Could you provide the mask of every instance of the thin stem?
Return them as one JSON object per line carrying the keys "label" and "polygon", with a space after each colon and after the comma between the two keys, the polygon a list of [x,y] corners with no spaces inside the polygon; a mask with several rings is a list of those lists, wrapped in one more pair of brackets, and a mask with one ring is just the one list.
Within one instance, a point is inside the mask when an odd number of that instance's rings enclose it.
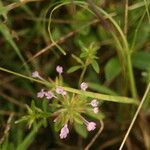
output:
{"label": "thin stem", "polygon": [[104,128],[104,124],[102,120],[100,120],[100,125],[101,125],[99,130],[96,134],[92,139],[88,145],[83,149],[85,150],[89,150],[89,149],[93,144],[98,137],[100,135]]}
{"label": "thin stem", "polygon": [[131,59],[131,55],[129,51],[129,54],[127,56],[127,63],[128,67],[127,65],[128,69],[128,73],[130,85],[130,89],[132,96],[134,99],[138,99],[137,89],[136,88],[135,81],[134,77],[132,64]]}
{"label": "thin stem", "polygon": [[127,36],[128,28],[128,2],[129,4],[128,0],[125,0],[125,12],[124,25],[124,32],[125,36]]}
{"label": "thin stem", "polygon": [[79,87],[82,81],[84,76],[87,69],[87,65],[85,65],[85,67],[83,69],[79,79]]}
{"label": "thin stem", "polygon": [[[125,35],[120,27],[117,23],[109,14],[99,7],[94,4],[91,0],[88,0],[90,5],[91,4],[92,4],[94,11],[98,17],[98,18],[102,18],[101,17],[97,11],[98,10],[107,17],[108,17],[108,18],[112,23],[116,29],[119,33],[121,37],[123,47],[122,54],[124,54],[127,59],[127,63],[126,65],[128,74],[129,82],[131,85],[130,89],[132,94],[132,96],[137,97],[137,89],[136,89],[134,77],[132,65],[131,61],[130,52],[127,39]],[[113,34],[113,31],[110,32]]]}
{"label": "thin stem", "polygon": [[0,144],[2,144],[7,137],[10,131],[11,127],[11,122],[13,118],[14,114],[12,113],[11,113],[7,121],[6,128],[5,126],[4,134],[0,140]]}
{"label": "thin stem", "polygon": [[148,16],[149,24],[150,22],[150,18],[149,7],[148,9],[149,5],[149,4],[147,0],[144,0],[146,11]]}
{"label": "thin stem", "polygon": [[136,28],[135,31],[133,38],[132,44],[131,47],[131,51],[134,51],[132,50],[136,48],[134,48],[135,46],[137,35],[137,34],[142,23],[146,13],[146,11],[145,11],[140,19]]}
{"label": "thin stem", "polygon": [[29,2],[34,2],[41,1],[43,0],[23,0],[25,1],[20,2],[22,1],[18,2],[15,2],[10,4],[6,6],[7,11],[11,11],[12,10],[25,4]]}
{"label": "thin stem", "polygon": [[122,142],[120,146],[119,150],[123,150],[122,149],[129,134],[134,124],[139,113],[146,98],[150,90],[150,81],[149,83],[143,97],[141,101],[139,106],[138,107],[136,112],[134,116],[128,129]]}
{"label": "thin stem", "polygon": [[13,71],[5,69],[5,68],[0,67],[0,70],[14,75],[27,79],[33,81],[43,84],[47,86],[51,86],[51,84],[49,83],[46,82],[48,81],[43,81],[35,79],[31,77],[29,77],[27,76]]}

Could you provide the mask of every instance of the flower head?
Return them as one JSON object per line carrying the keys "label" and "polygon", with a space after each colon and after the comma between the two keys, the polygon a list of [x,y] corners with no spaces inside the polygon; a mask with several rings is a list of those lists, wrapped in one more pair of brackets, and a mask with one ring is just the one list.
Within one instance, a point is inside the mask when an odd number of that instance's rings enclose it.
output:
{"label": "flower head", "polygon": [[43,98],[45,96],[45,92],[44,89],[41,89],[41,91],[37,93],[37,97],[39,98]]}
{"label": "flower head", "polygon": [[37,78],[40,76],[38,71],[34,71],[32,74],[32,77]]}
{"label": "flower head", "polygon": [[94,107],[93,110],[93,111],[96,115],[99,111],[99,108],[98,107]]}
{"label": "flower head", "polygon": [[56,92],[57,94],[66,95],[68,93],[65,91],[64,90],[62,87],[58,87],[56,88]]}
{"label": "flower head", "polygon": [[94,107],[97,107],[98,105],[98,101],[95,99],[93,99],[90,104]]}
{"label": "flower head", "polygon": [[58,65],[56,68],[56,71],[60,74],[64,73],[63,72],[63,67]]}
{"label": "flower head", "polygon": [[40,76],[38,71],[34,71],[32,74],[32,77],[37,78],[41,80],[45,80]]}
{"label": "flower head", "polygon": [[88,84],[86,82],[82,82],[80,86],[81,90],[86,91],[87,87],[88,89]]}
{"label": "flower head", "polygon": [[62,139],[66,138],[69,132],[68,125],[66,123],[63,128],[61,129],[60,136],[61,140]]}
{"label": "flower head", "polygon": [[96,123],[94,122],[89,122],[87,125],[87,130],[90,131],[91,131],[95,130],[96,126]]}
{"label": "flower head", "polygon": [[51,99],[55,96],[54,95],[51,91],[47,91],[46,93],[45,91],[45,95],[47,99]]}

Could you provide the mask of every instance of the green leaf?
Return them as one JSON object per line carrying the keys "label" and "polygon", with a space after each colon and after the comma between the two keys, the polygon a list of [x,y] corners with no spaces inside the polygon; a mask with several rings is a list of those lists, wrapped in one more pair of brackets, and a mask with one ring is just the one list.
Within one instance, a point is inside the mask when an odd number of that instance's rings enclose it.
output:
{"label": "green leaf", "polygon": [[74,66],[70,68],[69,68],[67,72],[68,73],[72,73],[76,71],[82,67],[80,66]]}
{"label": "green leaf", "polygon": [[42,103],[42,105],[44,112],[47,112],[47,108],[48,108],[49,101],[45,100],[43,100]]}
{"label": "green leaf", "polygon": [[88,134],[88,133],[85,126],[77,123],[74,123],[74,128],[76,132],[84,138],[86,138]]}
{"label": "green leaf", "polygon": [[101,72],[100,71],[99,66],[96,60],[93,60],[91,65],[92,65],[93,68],[96,72],[97,73]]}
{"label": "green leaf", "polygon": [[87,52],[83,52],[80,54],[80,58],[84,58],[88,56],[88,53]]}
{"label": "green leaf", "polygon": [[26,122],[30,119],[29,115],[25,116],[24,116],[20,119],[16,121],[15,120],[15,124],[21,123],[22,122]]}
{"label": "green leaf", "polygon": [[39,129],[40,129],[43,124],[43,122],[39,122],[36,126],[36,127],[32,129],[32,130],[25,138],[22,142],[22,144],[21,142],[17,148],[16,146],[16,150],[24,150],[28,149],[29,145],[31,144],[34,139],[36,134],[37,134]]}
{"label": "green leaf", "polygon": [[113,58],[109,60],[105,67],[105,76],[107,81],[111,81],[112,80],[117,76],[118,76],[121,70],[120,63],[119,65],[119,60],[117,58]]}
{"label": "green leaf", "polygon": [[150,53],[148,52],[141,51],[139,52],[133,53],[132,58],[132,62],[134,67],[139,68],[137,69],[145,70],[149,71],[150,69]]}
{"label": "green leaf", "polygon": [[71,56],[79,63],[82,65],[84,65],[84,63],[80,58],[73,54]]}

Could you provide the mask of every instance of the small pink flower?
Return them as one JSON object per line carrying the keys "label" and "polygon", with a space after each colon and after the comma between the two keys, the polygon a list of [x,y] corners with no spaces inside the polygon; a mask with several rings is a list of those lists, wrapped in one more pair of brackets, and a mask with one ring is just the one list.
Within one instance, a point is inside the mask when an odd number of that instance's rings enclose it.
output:
{"label": "small pink flower", "polygon": [[45,95],[44,89],[41,89],[41,91],[37,93],[37,97],[39,98],[43,98]]}
{"label": "small pink flower", "polygon": [[87,87],[88,89],[88,84],[86,82],[82,82],[80,86],[81,90],[86,91]]}
{"label": "small pink flower", "polygon": [[61,129],[60,136],[61,140],[62,139],[66,138],[69,132],[68,125],[66,123],[63,128]]}
{"label": "small pink flower", "polygon": [[45,91],[45,95],[47,99],[51,99],[55,96],[54,95],[51,91],[47,91],[46,93]]}
{"label": "small pink flower", "polygon": [[90,104],[94,107],[97,107],[98,105],[98,101],[95,99],[93,99]]}
{"label": "small pink flower", "polygon": [[41,80],[45,80],[40,76],[38,71],[34,71],[32,74],[32,77],[37,78]]}
{"label": "small pink flower", "polygon": [[98,107],[94,107],[96,108],[93,108],[93,111],[96,115],[99,111],[99,108]]}
{"label": "small pink flower", "polygon": [[63,67],[58,65],[56,68],[56,71],[60,74],[64,73],[63,72]]}
{"label": "small pink flower", "polygon": [[95,130],[96,126],[96,123],[94,122],[89,122],[87,125],[87,130],[90,131],[91,131]]}
{"label": "small pink flower", "polygon": [[58,87],[56,88],[56,92],[57,94],[66,95],[68,93],[65,91],[64,90],[62,87]]}
{"label": "small pink flower", "polygon": [[32,77],[37,78],[40,76],[38,71],[34,71],[32,74]]}

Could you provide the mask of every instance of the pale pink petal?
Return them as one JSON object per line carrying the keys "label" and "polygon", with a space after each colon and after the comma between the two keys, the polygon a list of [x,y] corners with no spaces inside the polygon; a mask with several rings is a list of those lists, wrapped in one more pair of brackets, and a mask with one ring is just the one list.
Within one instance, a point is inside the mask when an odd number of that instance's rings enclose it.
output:
{"label": "pale pink petal", "polygon": [[94,122],[89,122],[87,125],[87,130],[90,131],[91,131],[95,130],[96,126],[96,123]]}
{"label": "pale pink petal", "polygon": [[88,89],[88,84],[86,82],[82,82],[80,86],[81,90],[86,91],[87,87]]}

